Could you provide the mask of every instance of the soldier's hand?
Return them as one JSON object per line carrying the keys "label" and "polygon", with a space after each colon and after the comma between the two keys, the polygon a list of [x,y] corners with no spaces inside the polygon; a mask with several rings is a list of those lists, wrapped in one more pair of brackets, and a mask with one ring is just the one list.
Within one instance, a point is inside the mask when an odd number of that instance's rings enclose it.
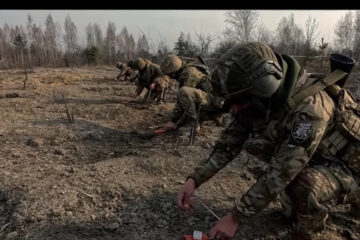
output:
{"label": "soldier's hand", "polygon": [[218,239],[222,240],[226,240],[234,237],[239,225],[237,221],[234,216],[230,213],[224,217],[219,220],[216,225],[212,227],[209,233],[209,238],[212,239],[218,240]]}
{"label": "soldier's hand", "polygon": [[182,189],[179,192],[177,198],[177,203],[180,208],[186,212],[191,212],[193,211],[193,207],[190,200],[194,193],[196,188],[195,185],[195,181],[191,178],[189,178],[186,182]]}
{"label": "soldier's hand", "polygon": [[170,121],[168,122],[165,124],[164,123],[164,128],[167,130],[174,130],[176,128],[176,124],[174,122]]}

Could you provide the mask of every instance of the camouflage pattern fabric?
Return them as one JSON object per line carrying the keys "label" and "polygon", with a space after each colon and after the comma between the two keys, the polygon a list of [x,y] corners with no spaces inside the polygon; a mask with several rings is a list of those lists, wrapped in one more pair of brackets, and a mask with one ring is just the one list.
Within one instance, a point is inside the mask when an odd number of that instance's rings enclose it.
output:
{"label": "camouflage pattern fabric", "polygon": [[146,64],[145,68],[143,70],[139,71],[137,81],[136,79],[135,83],[137,87],[136,90],[136,94],[139,95],[142,91],[145,88],[149,89],[150,88],[150,84],[153,82],[156,77],[163,76],[163,75],[160,69],[159,65],[155,64],[148,60],[145,60]]}
{"label": "camouflage pattern fabric", "polygon": [[120,72],[116,78],[117,80],[121,80],[123,77],[123,81],[126,81],[130,79],[130,77],[134,72],[134,70],[129,67],[124,65],[123,63],[121,69],[120,67]]}
{"label": "camouflage pattern fabric", "polygon": [[[186,114],[186,124],[192,127],[195,127],[197,123],[199,113],[198,112],[199,106],[201,106],[201,112],[210,112],[218,110],[213,103],[213,96],[199,89],[191,87],[183,86],[185,87],[180,88],[179,93],[178,91],[177,101],[173,111],[173,116],[172,121],[176,122],[182,115],[182,114]],[[180,122],[178,125],[182,125]]]}
{"label": "camouflage pattern fabric", "polygon": [[201,80],[205,75],[204,73],[199,70],[195,67],[193,66],[188,67],[182,68],[184,69],[179,71],[181,71],[177,80],[179,81],[179,86],[181,87],[185,86],[190,87],[197,88]]}
{"label": "camouflage pattern fabric", "polygon": [[296,229],[301,232],[310,237],[324,229],[326,225],[326,220],[328,216],[328,206],[340,203],[345,204],[351,204],[353,213],[360,216],[360,189],[358,184],[347,168],[340,162],[331,162],[323,165],[316,165],[306,168],[294,181],[287,190],[288,194],[292,200],[296,222]]}
{"label": "camouflage pattern fabric", "polygon": [[[198,119],[198,114],[203,115],[204,113],[215,112],[219,109],[218,99],[212,89],[211,83],[209,77],[209,73],[205,65],[194,63],[189,63],[182,68],[176,75],[180,87],[179,91],[177,95],[177,101],[175,105],[171,119],[171,121],[176,122],[180,119],[183,114],[186,114],[186,124],[189,124],[192,128],[196,121],[197,117]],[[201,113],[197,113],[200,104]],[[181,126],[182,122],[177,124]]]}
{"label": "camouflage pattern fabric", "polygon": [[[298,224],[300,231],[310,233],[321,230],[327,216],[326,212],[319,202],[334,200],[341,196],[349,201],[356,202],[352,209],[359,209],[359,188],[349,171],[342,170],[337,167],[324,167],[327,171],[321,171],[322,167],[306,167],[317,160],[312,157],[326,132],[334,126],[335,103],[324,90],[307,98],[298,106],[281,119],[272,119],[268,124],[258,126],[256,119],[252,119],[250,110],[234,114],[234,122],[223,133],[210,156],[199,165],[189,177],[194,179],[197,186],[201,185],[235,158],[245,146],[251,135],[259,135],[275,146],[270,162],[269,170],[257,180],[255,184],[243,195],[237,198],[233,212],[240,222],[248,222],[257,213],[263,209],[280,194],[287,190],[291,192],[296,192],[303,188],[310,193],[295,201],[296,196],[292,195],[288,196],[293,202],[294,208],[297,213]],[[347,156],[355,155],[360,158],[356,151],[352,150]],[[275,134],[269,136],[268,132],[273,132],[275,128],[280,130]],[[311,182],[302,179],[312,178]],[[309,192],[317,192],[315,195]],[[279,117],[274,114],[273,118]],[[298,176],[297,180],[293,180]]]}
{"label": "camouflage pattern fabric", "polygon": [[155,85],[155,89],[151,90],[151,94],[150,99],[153,100],[161,101],[165,100],[165,96],[166,92],[170,89],[174,89],[173,83],[170,78],[169,76],[165,75],[160,77],[155,78],[154,82],[153,82]]}

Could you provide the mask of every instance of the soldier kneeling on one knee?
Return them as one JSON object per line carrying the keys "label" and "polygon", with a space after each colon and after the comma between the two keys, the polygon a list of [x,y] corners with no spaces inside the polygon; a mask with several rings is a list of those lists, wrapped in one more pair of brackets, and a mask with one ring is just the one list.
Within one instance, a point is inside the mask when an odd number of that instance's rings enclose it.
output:
{"label": "soldier kneeling on one knee", "polygon": [[234,120],[217,141],[212,153],[198,165],[188,177],[185,184],[178,194],[177,203],[186,212],[192,209],[191,199],[196,189],[229,163],[247,146],[246,142],[253,138],[255,142],[267,144],[269,167],[246,192],[237,198],[231,211],[214,225],[209,232],[211,239],[228,239],[234,237],[237,230],[252,222],[260,212],[279,196],[288,216],[296,221],[292,239],[316,239],[318,234],[325,228],[328,215],[328,210],[325,204],[350,204],[352,213],[360,216],[360,106],[347,90],[341,88],[355,61],[344,56],[332,55],[332,72],[323,78],[314,78],[303,69],[293,57],[275,52],[268,46],[260,43],[247,43],[235,45],[220,58],[215,71],[222,77],[227,92],[225,105],[231,106]]}

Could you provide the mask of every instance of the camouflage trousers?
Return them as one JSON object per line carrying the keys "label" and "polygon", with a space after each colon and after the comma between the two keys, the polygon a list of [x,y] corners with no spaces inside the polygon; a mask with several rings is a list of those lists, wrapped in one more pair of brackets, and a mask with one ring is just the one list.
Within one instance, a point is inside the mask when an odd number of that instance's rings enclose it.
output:
{"label": "camouflage trousers", "polygon": [[[196,126],[198,119],[200,123],[202,120],[207,120],[206,116],[209,117],[218,118],[222,115],[217,113],[218,108],[213,104],[213,99],[212,95],[205,92],[199,89],[194,88],[185,86],[185,87],[180,88],[177,97],[177,101],[174,108],[173,113],[172,121],[175,122],[180,119],[184,119],[184,122],[176,124],[179,126],[186,124],[190,127]],[[187,116],[184,118],[180,117],[184,114]],[[198,111],[200,108],[200,114]]]}
{"label": "camouflage trousers", "polygon": [[340,204],[350,204],[352,213],[360,217],[360,189],[358,176],[354,175],[341,163],[332,162],[322,165],[315,165],[304,169],[286,189],[286,194],[282,194],[282,204],[295,219],[296,226],[295,229],[305,235],[310,237],[324,229],[326,225],[326,220],[328,217],[328,207]]}

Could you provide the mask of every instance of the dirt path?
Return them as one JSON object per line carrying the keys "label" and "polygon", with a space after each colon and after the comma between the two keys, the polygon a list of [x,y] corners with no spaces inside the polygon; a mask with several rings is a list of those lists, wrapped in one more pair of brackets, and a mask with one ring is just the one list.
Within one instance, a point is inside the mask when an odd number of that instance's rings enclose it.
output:
{"label": "dirt path", "polygon": [[[149,140],[142,138],[141,134],[168,120],[173,102],[157,105],[124,104],[124,99],[134,96],[135,86],[113,80],[117,73],[116,68],[106,67],[82,68],[34,69],[29,75],[28,88],[22,91],[23,75],[20,70],[0,71],[0,104],[1,108],[0,135],[1,148],[0,155],[0,239],[85,239],[182,239],[182,234],[191,234],[193,230],[207,231],[216,219],[197,203],[193,216],[188,216],[180,212],[175,203],[176,195],[185,178],[198,163],[208,155],[215,140],[223,128],[208,123],[204,125],[194,146],[176,142],[175,133],[159,136]],[[223,216],[232,206],[237,194],[244,193],[255,180],[254,175],[261,165],[256,159],[244,154],[200,188],[198,193],[213,209],[218,215]],[[289,222],[282,216],[280,205],[276,201],[260,215],[251,229],[240,229],[236,239],[288,239]],[[345,207],[336,209],[331,218],[333,229],[324,233],[324,239],[360,239],[359,220],[348,217]],[[67,119],[62,93],[76,120],[70,124]],[[250,157],[249,165],[244,165]]]}

